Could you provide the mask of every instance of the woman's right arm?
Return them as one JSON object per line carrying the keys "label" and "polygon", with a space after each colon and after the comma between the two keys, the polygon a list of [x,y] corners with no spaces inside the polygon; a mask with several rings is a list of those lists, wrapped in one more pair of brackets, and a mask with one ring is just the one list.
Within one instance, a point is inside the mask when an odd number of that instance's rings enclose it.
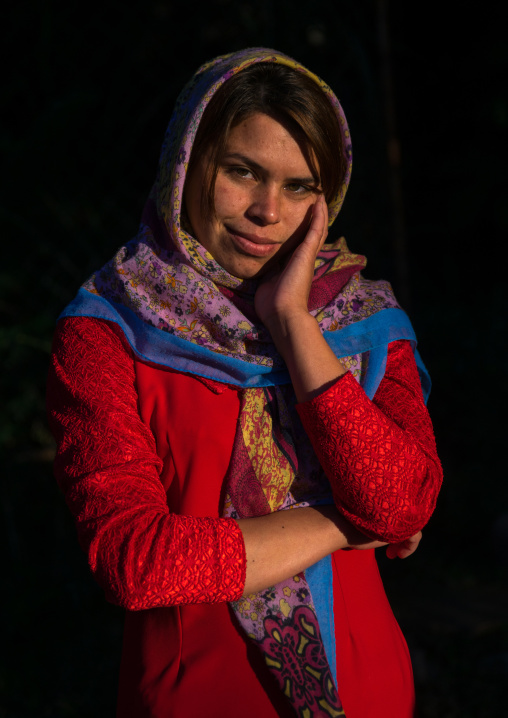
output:
{"label": "woman's right arm", "polygon": [[242,536],[235,521],[181,516],[170,513],[164,488],[159,477],[162,464],[156,452],[154,436],[139,417],[133,360],[112,326],[103,321],[86,318],[69,318],[58,323],[48,381],[48,410],[51,427],[57,441],[55,473],[68,505],[74,516],[80,543],[87,554],[90,567],[109,600],[132,610],[176,604],[233,600],[243,593],[245,560]]}
{"label": "woman's right arm", "polygon": [[80,542],[87,555],[93,573],[111,601],[131,610],[189,603],[230,601],[270,586],[297,573],[333,551],[354,544],[376,545],[350,527],[334,508],[292,510],[237,522],[231,519],[182,516],[170,512],[159,476],[162,464],[156,452],[154,436],[139,417],[133,360],[113,325],[90,318],[67,318],[58,324],[48,382],[48,410],[52,429],[57,441],[55,468],[57,479],[75,519]]}

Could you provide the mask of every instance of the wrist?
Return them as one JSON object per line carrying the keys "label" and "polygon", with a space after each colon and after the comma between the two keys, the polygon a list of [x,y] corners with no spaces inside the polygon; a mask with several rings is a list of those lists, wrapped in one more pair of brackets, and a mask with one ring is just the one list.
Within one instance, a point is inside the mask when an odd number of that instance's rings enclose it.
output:
{"label": "wrist", "polygon": [[289,313],[273,315],[265,321],[265,325],[269,332],[281,356],[286,359],[287,352],[291,352],[294,344],[303,334],[307,337],[313,333],[321,335],[321,332],[317,320],[305,310],[298,310]]}

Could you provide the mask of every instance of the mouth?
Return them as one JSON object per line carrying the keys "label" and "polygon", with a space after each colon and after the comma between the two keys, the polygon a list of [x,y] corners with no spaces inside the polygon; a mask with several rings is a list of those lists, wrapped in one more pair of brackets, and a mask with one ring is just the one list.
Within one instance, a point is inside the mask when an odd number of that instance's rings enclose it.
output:
{"label": "mouth", "polygon": [[250,233],[239,233],[235,230],[226,226],[226,230],[236,246],[241,252],[250,256],[259,257],[268,257],[273,255],[281,245],[281,242],[276,242],[268,238],[261,237]]}

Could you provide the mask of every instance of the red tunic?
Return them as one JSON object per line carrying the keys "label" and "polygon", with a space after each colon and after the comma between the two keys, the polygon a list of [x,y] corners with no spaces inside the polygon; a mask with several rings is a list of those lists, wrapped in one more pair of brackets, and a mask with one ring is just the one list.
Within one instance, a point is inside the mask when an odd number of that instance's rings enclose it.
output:
{"label": "red tunic", "polygon": [[[239,409],[238,391],[138,361],[126,347],[116,326],[95,319],[71,318],[59,322],[48,386],[49,413],[58,444],[56,475],[76,520],[80,542],[88,555],[91,568],[109,599],[127,609],[117,716],[256,718],[293,715],[255,648],[246,642],[234,623],[227,602],[241,597],[245,576],[245,548],[237,522],[220,517],[222,482],[229,463]],[[433,510],[441,478],[430,421],[422,399],[416,367],[409,344],[398,341],[390,346],[386,374],[372,403],[349,373],[316,399],[299,407],[302,420],[331,482],[339,509],[366,533],[392,540],[408,537],[424,525]],[[375,561],[373,550],[333,553],[338,689],[348,718],[408,718],[413,715],[414,696],[410,662],[405,642],[389,607]]]}

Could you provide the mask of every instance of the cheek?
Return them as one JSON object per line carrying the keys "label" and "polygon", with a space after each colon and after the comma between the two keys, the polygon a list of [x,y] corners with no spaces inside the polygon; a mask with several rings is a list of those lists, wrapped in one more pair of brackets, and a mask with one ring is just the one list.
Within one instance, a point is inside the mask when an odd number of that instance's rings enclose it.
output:
{"label": "cheek", "polygon": [[224,218],[233,217],[244,212],[248,205],[248,196],[246,192],[241,190],[235,185],[230,183],[219,175],[216,182],[214,200],[215,210],[217,218]]}

